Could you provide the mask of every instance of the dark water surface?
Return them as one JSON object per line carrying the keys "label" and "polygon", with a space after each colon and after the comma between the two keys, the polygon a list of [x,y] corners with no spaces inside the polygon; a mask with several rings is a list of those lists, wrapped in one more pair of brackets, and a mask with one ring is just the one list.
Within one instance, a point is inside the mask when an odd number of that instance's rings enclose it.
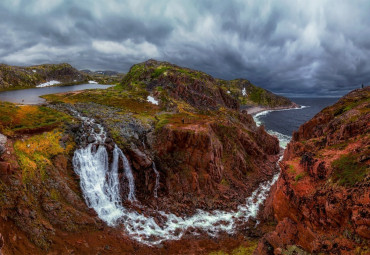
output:
{"label": "dark water surface", "polygon": [[68,92],[80,90],[91,89],[105,89],[111,87],[112,85],[88,84],[79,84],[81,85],[61,86],[54,86],[50,87],[34,88],[8,91],[0,92],[0,101],[5,101],[14,103],[27,104],[38,104],[43,103],[46,101],[38,96],[50,94]]}
{"label": "dark water surface", "polygon": [[283,147],[288,143],[294,131],[298,130],[299,126],[308,121],[324,108],[333,104],[338,101],[339,98],[290,98],[291,100],[300,105],[304,107],[300,109],[291,109],[287,110],[271,111],[263,112],[254,116],[255,121],[259,124],[264,125],[266,130],[270,133],[278,137]]}

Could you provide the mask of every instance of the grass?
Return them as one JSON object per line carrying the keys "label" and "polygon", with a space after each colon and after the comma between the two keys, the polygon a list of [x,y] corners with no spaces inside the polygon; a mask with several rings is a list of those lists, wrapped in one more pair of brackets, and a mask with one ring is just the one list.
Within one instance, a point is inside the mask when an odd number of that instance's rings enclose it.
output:
{"label": "grass", "polygon": [[295,174],[296,172],[296,171],[293,165],[288,165],[289,169],[288,172],[292,174]]}
{"label": "grass", "polygon": [[296,175],[294,179],[295,179],[295,182],[297,182],[304,178],[307,174],[308,173],[301,173],[297,175]]}
{"label": "grass", "polygon": [[113,107],[121,109],[123,113],[128,113],[139,114],[147,116],[152,116],[159,111],[159,107],[148,102],[147,101],[147,96],[150,94],[144,89],[140,88],[140,84],[138,86],[130,91],[124,90],[118,86],[118,87],[111,88],[103,90],[87,90],[82,92],[76,93],[72,93],[54,94],[42,96],[47,100],[54,103],[63,102],[72,104],[80,102],[84,102],[86,103],[91,102],[99,104]]}
{"label": "grass", "polygon": [[242,245],[237,248],[234,249],[230,252],[222,251],[215,251],[208,254],[211,255],[252,255],[255,250],[256,249],[258,244],[258,240],[253,240],[255,241],[251,241],[248,246]]}
{"label": "grass", "polygon": [[348,154],[342,156],[338,159],[332,162],[333,173],[332,178],[333,176],[333,181],[343,186],[353,186],[357,183],[363,180],[369,173],[369,168],[366,164],[358,162],[356,156]]}
{"label": "grass", "polygon": [[168,67],[163,66],[163,67],[161,66],[157,68],[156,68],[152,74],[151,76],[153,79],[157,78],[169,69]]}
{"label": "grass", "polygon": [[47,167],[52,165],[51,161],[53,157],[59,154],[64,153],[68,153],[74,148],[73,143],[69,143],[66,148],[61,147],[59,140],[62,135],[60,131],[51,131],[39,135],[35,135],[27,139],[23,140],[17,140],[14,145],[15,152],[17,156],[19,164],[22,170],[22,178],[24,183],[27,184],[31,183],[35,178],[39,178],[44,181],[47,177],[47,173],[46,171]]}
{"label": "grass", "polygon": [[0,102],[0,132],[6,135],[12,136],[16,133],[28,132],[32,132],[36,131],[40,129],[45,129],[52,128],[57,126],[61,123],[71,118],[65,114],[49,108],[42,106],[34,106],[30,105],[24,106],[16,106],[15,104],[4,102]]}

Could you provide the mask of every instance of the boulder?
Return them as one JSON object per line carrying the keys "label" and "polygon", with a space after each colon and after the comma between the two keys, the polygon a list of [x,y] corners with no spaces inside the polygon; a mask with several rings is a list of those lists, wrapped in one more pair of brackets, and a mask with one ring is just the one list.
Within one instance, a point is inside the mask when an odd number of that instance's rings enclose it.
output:
{"label": "boulder", "polygon": [[0,135],[0,155],[4,153],[6,150],[6,149],[5,145],[7,141],[7,137],[1,134]]}

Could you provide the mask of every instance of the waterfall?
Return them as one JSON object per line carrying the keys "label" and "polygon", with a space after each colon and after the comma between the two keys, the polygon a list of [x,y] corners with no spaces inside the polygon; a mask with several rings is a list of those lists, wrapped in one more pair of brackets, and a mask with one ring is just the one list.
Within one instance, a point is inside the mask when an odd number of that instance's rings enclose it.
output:
{"label": "waterfall", "polygon": [[77,149],[74,153],[73,162],[74,170],[80,177],[80,185],[85,200],[88,206],[96,211],[99,217],[110,225],[114,225],[117,221],[124,213],[124,209],[122,205],[120,193],[120,184],[118,176],[118,171],[119,161],[121,158],[124,168],[124,172],[128,182],[129,190],[128,201],[136,201],[135,192],[135,187],[134,180],[131,168],[127,159],[119,147],[116,144],[113,151],[113,157],[111,166],[109,166],[109,159],[107,150],[104,144],[106,137],[106,133],[104,129],[101,125],[97,124],[91,119],[77,115],[83,122],[84,127],[89,131],[90,135],[94,138],[92,143],[89,144],[84,148]]}
{"label": "waterfall", "polygon": [[158,170],[157,171],[156,166],[153,160],[153,164],[152,167],[154,172],[156,176],[155,182],[154,193],[154,197],[157,198],[158,196],[158,195],[159,181],[160,176]]}
{"label": "waterfall", "polygon": [[73,164],[75,172],[80,176],[80,185],[86,202],[88,206],[96,211],[99,217],[110,225],[114,224],[118,218],[122,217],[121,200],[120,196],[117,169],[113,168],[109,169],[108,153],[104,146],[95,144],[89,144],[86,148],[82,148],[75,151],[73,159]]}
{"label": "waterfall", "polygon": [[135,185],[131,167],[126,157],[123,153],[121,149],[116,145],[114,151],[121,157],[124,168],[125,177],[127,178],[129,186],[129,190],[128,199],[130,201],[136,201],[135,192]]}
{"label": "waterfall", "polygon": [[[119,160],[122,160],[125,178],[127,179],[129,190],[126,198],[130,201],[137,201],[135,194],[135,185],[131,167],[126,157],[120,148],[114,144],[112,162],[109,166],[109,161],[108,152],[104,144],[106,137],[106,133],[103,126],[96,124],[94,120],[80,115],[74,111],[74,112],[83,122],[83,126],[94,139],[86,139],[92,141],[84,148],[77,149],[74,154],[73,160],[73,164],[76,174],[80,176],[80,184],[83,195],[88,206],[96,211],[100,219],[101,219],[111,226],[119,226],[132,238],[137,241],[149,245],[157,245],[164,241],[174,240],[178,240],[183,237],[190,227],[195,229],[194,235],[199,234],[195,231],[201,230],[207,233],[211,236],[216,236],[221,232],[225,232],[231,234],[235,233],[237,224],[248,221],[249,219],[257,216],[258,210],[265,200],[271,187],[278,177],[278,173],[271,180],[260,184],[258,188],[246,200],[245,204],[238,206],[237,210],[233,211],[223,211],[217,210],[209,212],[201,210],[197,210],[195,214],[189,217],[179,217],[174,214],[161,211],[154,212],[160,219],[161,224],[153,217],[149,216],[142,212],[138,212],[129,208],[124,207],[121,196],[120,183],[118,174]],[[156,181],[154,191],[154,197],[157,197],[159,185],[159,173],[153,161],[153,170],[156,176]]]}

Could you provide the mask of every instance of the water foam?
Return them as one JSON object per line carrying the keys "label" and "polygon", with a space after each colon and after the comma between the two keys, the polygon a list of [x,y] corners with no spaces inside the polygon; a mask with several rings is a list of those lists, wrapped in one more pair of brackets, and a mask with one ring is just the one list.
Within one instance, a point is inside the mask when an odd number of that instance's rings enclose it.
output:
{"label": "water foam", "polygon": [[[261,118],[259,117],[264,116],[271,112],[276,111],[283,111],[294,110],[303,109],[308,107],[310,106],[305,106],[301,105],[301,106],[294,108],[281,109],[273,110],[268,110],[260,112],[252,116],[257,126],[259,126],[263,124]],[[281,147],[284,149],[286,149],[287,144],[289,143],[292,137],[273,130],[266,130],[266,132],[278,138],[280,147]]]}

